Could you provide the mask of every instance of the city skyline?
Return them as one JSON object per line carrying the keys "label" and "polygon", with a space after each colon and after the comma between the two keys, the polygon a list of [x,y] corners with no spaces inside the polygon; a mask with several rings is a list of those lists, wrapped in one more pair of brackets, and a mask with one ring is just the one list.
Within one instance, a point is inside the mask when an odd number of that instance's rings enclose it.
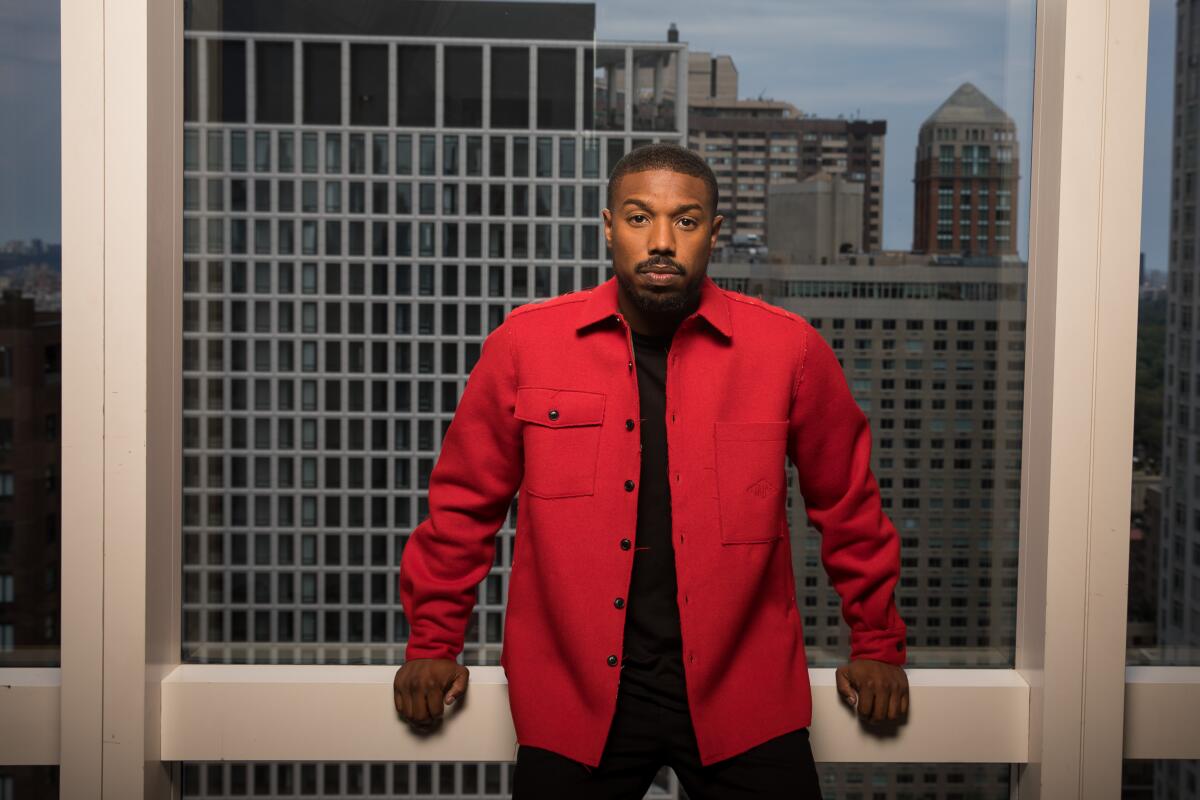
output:
{"label": "city skyline", "polygon": [[[910,250],[913,219],[913,154],[921,123],[963,82],[970,80],[1014,117],[1022,149],[1020,255],[1026,259],[1032,80],[1032,27],[1027,0],[948,2],[941,0],[912,0],[905,19],[883,14],[882,0],[817,0],[798,7],[775,0],[757,1],[731,22],[725,4],[658,3],[650,13],[626,0],[599,0],[597,8],[596,39],[664,41],[669,24],[674,21],[689,49],[732,55],[739,71],[742,97],[766,96],[795,103],[802,111],[820,116],[887,120],[889,158],[885,164],[883,248]],[[0,240],[41,238],[52,243],[60,240],[58,5],[16,0],[0,12],[0,143],[0,181],[29,189],[0,196]],[[1151,0],[1147,119],[1166,122],[1147,125],[1142,230],[1147,269],[1165,269],[1169,212],[1171,82],[1174,20],[1172,0]],[[811,76],[834,75],[836,80],[812,80]],[[54,94],[55,102],[45,103],[45,94]]]}

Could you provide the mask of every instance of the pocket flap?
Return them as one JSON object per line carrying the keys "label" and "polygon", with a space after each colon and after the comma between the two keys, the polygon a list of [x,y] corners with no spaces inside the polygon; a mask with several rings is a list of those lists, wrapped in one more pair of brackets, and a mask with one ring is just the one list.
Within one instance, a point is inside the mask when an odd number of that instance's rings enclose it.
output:
{"label": "pocket flap", "polygon": [[535,424],[556,428],[589,425],[599,425],[603,420],[606,395],[587,391],[538,387],[518,387],[514,413],[516,418]]}

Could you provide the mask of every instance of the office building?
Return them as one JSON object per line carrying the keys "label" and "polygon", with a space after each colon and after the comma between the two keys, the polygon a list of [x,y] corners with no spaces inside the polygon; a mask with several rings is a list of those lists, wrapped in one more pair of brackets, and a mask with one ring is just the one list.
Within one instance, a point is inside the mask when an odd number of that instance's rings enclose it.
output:
{"label": "office building", "polygon": [[[914,665],[1007,665],[1014,645],[1025,337],[1026,268],[992,259],[945,264],[926,256],[885,252],[842,256],[828,265],[716,263],[709,270],[719,284],[793,311],[807,318],[838,354],[853,395],[870,420],[873,437],[872,469],[878,480],[885,510],[901,534],[902,573],[896,596],[899,609],[909,627]],[[791,491],[793,557],[810,660],[836,663],[849,646],[848,631],[839,613],[840,599],[828,584],[819,560],[819,537],[809,533],[793,475]]]}
{"label": "office building", "polygon": [[33,297],[25,297],[15,290],[5,290],[0,298],[0,667],[26,667],[58,665],[60,602],[59,598],[61,502],[60,489],[61,311],[37,309]]}
{"label": "office building", "polygon": [[913,250],[917,253],[1012,256],[1017,253],[1019,154],[1015,124],[1010,116],[971,83],[964,83],[921,125],[916,153]]}
{"label": "office building", "polygon": [[721,210],[725,217],[720,238],[721,244],[730,244],[734,235],[750,236],[764,241],[767,237],[769,188],[776,183],[793,183],[823,171],[863,185],[862,238],[864,250],[880,249],[882,242],[884,141],[886,121],[806,118],[791,103],[769,100],[717,99],[692,100],[689,104],[689,147],[705,157],[716,175],[721,195]]}
{"label": "office building", "polygon": [[[185,8],[183,348],[183,641],[185,662],[401,664],[408,630],[397,596],[397,568],[408,533],[428,512],[426,489],[441,441],[484,338],[517,305],[600,283],[608,276],[600,217],[608,169],[630,148],[651,140],[684,141],[686,110],[671,88],[687,84],[687,53],[683,44],[594,42],[595,6],[570,3],[432,2],[363,5],[361,13],[330,13],[327,0],[298,0],[285,6],[252,0],[192,0]],[[187,792],[208,797],[245,785],[272,795],[315,789],[327,797],[367,790],[501,794],[507,787],[508,765],[215,765],[185,767]],[[499,662],[515,514],[497,537],[497,557],[467,631],[464,662],[472,666]]]}
{"label": "office building", "polygon": [[[1197,271],[1200,255],[1197,249],[1197,133],[1200,128],[1200,102],[1194,89],[1200,77],[1200,42],[1191,33],[1200,22],[1200,5],[1182,0],[1176,4],[1176,39],[1172,125],[1171,218],[1169,236],[1165,370],[1164,378],[1162,510],[1159,549],[1158,638],[1162,665],[1195,665],[1200,646],[1200,403],[1194,399],[1199,376],[1195,365],[1200,355]],[[1200,797],[1200,761],[1162,761],[1155,765],[1155,797],[1192,799]]]}

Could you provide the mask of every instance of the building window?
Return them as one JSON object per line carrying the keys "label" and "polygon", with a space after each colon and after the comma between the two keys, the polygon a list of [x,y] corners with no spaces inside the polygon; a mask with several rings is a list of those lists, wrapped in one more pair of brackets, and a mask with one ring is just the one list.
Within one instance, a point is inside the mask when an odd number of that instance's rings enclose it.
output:
{"label": "building window", "polygon": [[[433,46],[403,45],[397,47],[397,70],[396,83],[397,99],[396,124],[402,126],[433,126],[435,116],[435,50]],[[399,169],[400,164],[398,152],[397,174],[407,174]]]}
{"label": "building window", "polygon": [[529,48],[516,48],[493,47],[491,51],[491,126],[497,128],[516,128],[525,129],[529,127]]}
{"label": "building window", "polygon": [[[352,43],[350,53],[350,80],[351,84],[350,107],[350,125],[386,126],[388,122],[388,54],[386,45]],[[272,94],[280,90],[273,86],[269,88]]]}
{"label": "building window", "polygon": [[337,125],[341,123],[341,44],[305,42],[303,46],[303,121],[307,124]]}
{"label": "building window", "polygon": [[482,126],[482,47],[446,47],[444,51],[444,122],[447,127],[457,127],[478,128]]}

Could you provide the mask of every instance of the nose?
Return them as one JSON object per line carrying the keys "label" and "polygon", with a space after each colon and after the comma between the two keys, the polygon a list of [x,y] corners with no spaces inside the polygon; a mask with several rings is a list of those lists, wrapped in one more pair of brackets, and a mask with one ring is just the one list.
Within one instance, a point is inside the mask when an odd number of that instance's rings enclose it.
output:
{"label": "nose", "polygon": [[649,253],[653,255],[665,255],[674,256],[675,252],[674,241],[674,228],[669,220],[655,220],[652,224],[649,239],[647,244]]}

